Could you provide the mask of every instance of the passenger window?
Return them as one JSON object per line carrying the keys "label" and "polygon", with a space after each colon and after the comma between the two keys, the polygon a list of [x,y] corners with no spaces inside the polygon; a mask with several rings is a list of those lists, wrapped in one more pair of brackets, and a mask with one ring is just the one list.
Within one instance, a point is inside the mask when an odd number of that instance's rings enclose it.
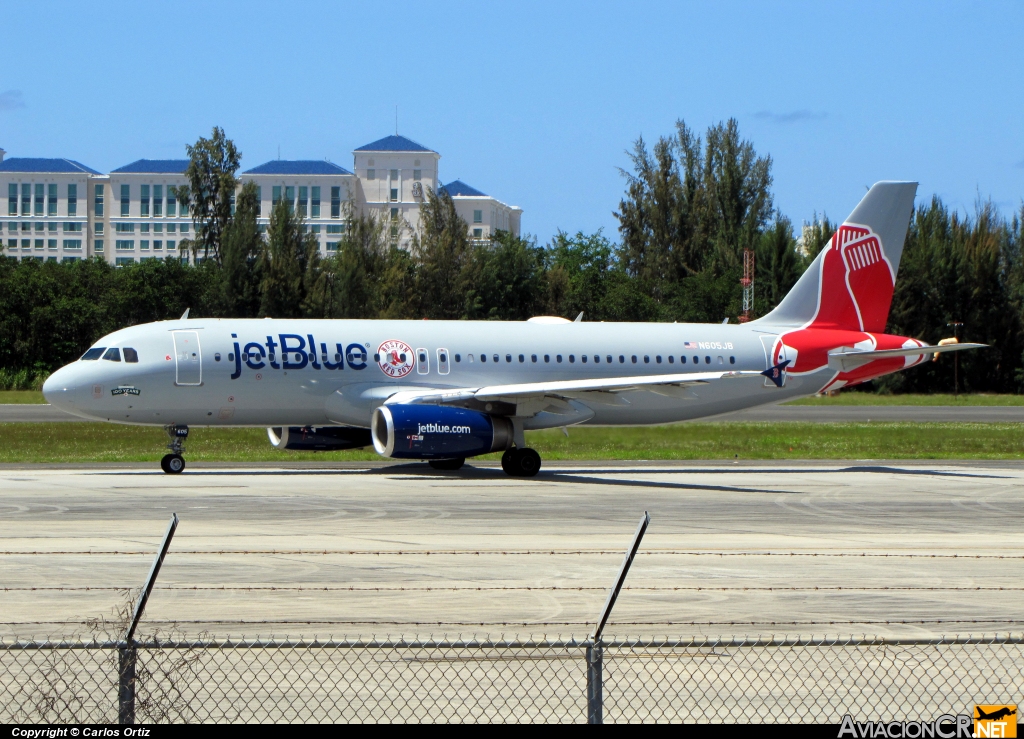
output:
{"label": "passenger window", "polygon": [[497,363],[499,360],[499,355],[495,354],[492,356],[494,362]]}
{"label": "passenger window", "polygon": [[570,363],[574,363],[575,361],[575,356],[573,355],[569,355],[569,361]]}
{"label": "passenger window", "polygon": [[468,355],[467,356],[469,364],[474,362],[474,356],[473,354],[470,354]]}
{"label": "passenger window", "polygon": [[103,359],[111,361],[120,362],[121,358],[119,348],[113,347],[108,349],[104,355]]}
{"label": "passenger window", "polygon": [[706,356],[705,358],[705,362],[706,364],[710,364],[711,362],[711,358],[710,356]]}
{"label": "passenger window", "polygon": [[730,356],[730,364],[734,364],[733,365],[736,363],[736,359],[735,356]]}
{"label": "passenger window", "polygon": [[581,355],[581,362],[583,363],[587,363],[588,360],[587,355]]}
{"label": "passenger window", "polygon": [[644,358],[644,363],[650,363],[650,357],[647,355],[645,355]]}
{"label": "passenger window", "polygon": [[454,357],[456,363],[460,363],[461,361],[461,355],[459,354],[455,354]]}
{"label": "passenger window", "polygon": [[693,363],[695,364],[699,364],[699,357],[697,356],[693,356]]}
{"label": "passenger window", "polygon": [[86,353],[82,355],[81,359],[88,361],[98,360],[103,354],[106,348],[99,347],[89,349]]}
{"label": "passenger window", "polygon": [[718,356],[717,358],[719,366],[724,364],[724,359],[722,356]]}
{"label": "passenger window", "polygon": [[450,370],[449,361],[449,354],[447,349],[442,348],[437,349],[438,369],[438,374],[443,375],[448,374]]}
{"label": "passenger window", "polygon": [[556,362],[561,363],[562,361],[562,355],[556,355]]}
{"label": "passenger window", "polygon": [[531,356],[531,360],[534,364],[535,363],[538,361],[538,358],[536,354],[532,354]]}
{"label": "passenger window", "polygon": [[656,363],[660,364],[661,362],[662,364],[662,357],[659,355],[657,355],[656,358]]}
{"label": "passenger window", "polygon": [[594,362],[596,363],[600,363],[600,356],[598,355],[594,355]]}
{"label": "passenger window", "polygon": [[[482,362],[486,362],[487,360],[486,354],[483,354],[483,352],[480,356],[480,361]],[[470,355],[471,357],[473,356],[471,355]]]}
{"label": "passenger window", "polygon": [[380,355],[379,353],[375,353],[374,356],[374,361],[379,363],[380,361]]}
{"label": "passenger window", "polygon": [[428,353],[425,348],[419,348],[416,350],[417,364],[417,373],[422,375],[429,374],[429,364]]}
{"label": "passenger window", "polygon": [[550,355],[545,354],[544,357],[544,362],[546,363],[550,363]]}
{"label": "passenger window", "polygon": [[613,360],[612,357],[612,355],[607,355],[606,358],[607,363],[611,364]]}
{"label": "passenger window", "polygon": [[681,355],[680,358],[680,363],[682,364],[686,364],[687,362],[687,360],[685,356]]}
{"label": "passenger window", "polygon": [[506,357],[506,361],[507,363],[511,363],[512,361],[512,356],[509,354],[507,354]]}
{"label": "passenger window", "polygon": [[674,362],[674,356],[670,355],[668,357],[668,362],[669,364],[673,364]]}
{"label": "passenger window", "polygon": [[632,355],[631,359],[633,364],[637,363],[638,360],[636,355]]}
{"label": "passenger window", "polygon": [[625,361],[624,355],[619,355],[619,360],[620,364],[624,363]]}
{"label": "passenger window", "polygon": [[[134,350],[126,348],[124,351],[125,355],[125,362],[130,362],[134,360],[129,359],[129,352],[132,352],[134,355]],[[216,362],[221,362],[221,355],[219,352],[214,354],[214,358]],[[137,362],[137,354],[134,361]]]}
{"label": "passenger window", "polygon": [[524,363],[525,362],[525,358],[523,354],[519,354],[518,357],[520,363]]}
{"label": "passenger window", "polygon": [[[234,355],[233,353],[229,353],[228,356],[228,361],[234,361]],[[324,356],[324,360],[326,361],[326,353]]]}

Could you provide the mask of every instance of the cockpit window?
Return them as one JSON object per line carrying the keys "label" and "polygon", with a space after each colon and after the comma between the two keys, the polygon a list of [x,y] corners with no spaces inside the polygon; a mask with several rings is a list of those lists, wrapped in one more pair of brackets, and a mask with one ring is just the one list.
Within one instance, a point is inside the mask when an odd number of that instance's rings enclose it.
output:
{"label": "cockpit window", "polygon": [[86,361],[98,360],[102,355],[106,348],[100,347],[96,347],[89,349],[86,353],[82,355],[81,360],[88,360]]}
{"label": "cockpit window", "polygon": [[121,361],[120,351],[117,347],[109,348],[103,356],[104,360],[119,362]]}
{"label": "cockpit window", "polygon": [[136,363],[139,361],[138,354],[136,350],[132,348],[123,348],[124,359],[126,363]]}

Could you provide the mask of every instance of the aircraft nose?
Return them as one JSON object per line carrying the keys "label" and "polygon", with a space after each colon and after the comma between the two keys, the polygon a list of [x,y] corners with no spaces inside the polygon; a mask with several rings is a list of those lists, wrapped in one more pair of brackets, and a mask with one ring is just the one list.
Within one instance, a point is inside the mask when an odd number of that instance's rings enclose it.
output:
{"label": "aircraft nose", "polygon": [[73,382],[74,374],[68,365],[57,370],[49,376],[43,384],[42,391],[47,402],[58,407],[72,407],[75,388]]}

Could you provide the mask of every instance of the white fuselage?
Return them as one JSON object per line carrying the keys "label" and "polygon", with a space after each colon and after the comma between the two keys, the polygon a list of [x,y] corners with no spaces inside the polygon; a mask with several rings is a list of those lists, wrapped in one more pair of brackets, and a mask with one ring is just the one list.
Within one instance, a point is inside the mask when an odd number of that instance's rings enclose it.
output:
{"label": "white fuselage", "polygon": [[[762,326],[701,324],[481,322],[278,319],[193,319],[140,325],[117,331],[96,342],[96,348],[135,349],[139,361],[79,360],[53,373],[43,389],[50,402],[76,415],[118,423],[169,426],[369,426],[373,410],[395,392],[423,388],[459,388],[580,379],[736,370],[766,370],[777,333]],[[694,387],[669,395],[647,390],[627,390],[581,408],[541,412],[523,420],[526,429],[575,424],[659,424],[703,417],[816,393],[834,373],[828,371],[790,378],[781,390],[762,377],[745,377]],[[415,354],[403,359],[395,348],[405,345]],[[309,351],[310,339],[316,346],[315,359]],[[374,358],[384,346],[386,356]]]}

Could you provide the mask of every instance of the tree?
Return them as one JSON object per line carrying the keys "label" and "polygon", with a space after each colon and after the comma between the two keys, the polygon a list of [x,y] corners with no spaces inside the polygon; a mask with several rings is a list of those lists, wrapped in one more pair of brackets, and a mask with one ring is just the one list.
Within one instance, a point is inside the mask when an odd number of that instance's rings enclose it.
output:
{"label": "tree", "polygon": [[238,182],[235,176],[240,164],[241,155],[232,140],[227,139],[222,128],[214,127],[210,140],[200,137],[196,143],[186,147],[190,162],[185,173],[189,185],[177,187],[177,196],[182,208],[190,208],[195,230],[195,239],[181,241],[181,251],[190,250],[195,258],[201,251],[204,260],[212,256],[217,263],[221,264],[221,249],[224,235],[231,217]]}
{"label": "tree", "polygon": [[225,228],[220,253],[222,266],[221,277],[221,300],[218,309],[219,315],[230,317],[257,317],[261,299],[260,289],[261,277],[259,267],[261,253],[266,245],[258,225],[259,204],[257,186],[252,181],[243,186],[237,200],[237,208]]}
{"label": "tree", "polygon": [[471,256],[467,224],[457,213],[451,196],[443,189],[437,192],[427,187],[427,199],[420,209],[420,227],[413,239],[413,253],[418,266],[416,283],[421,317],[437,319],[460,319],[466,314],[467,268],[470,264]]}
{"label": "tree", "polygon": [[304,316],[311,307],[307,301],[310,287],[315,284],[319,263],[319,250],[317,241],[313,233],[303,233],[302,219],[294,211],[290,204],[282,199],[273,207],[268,230],[267,246],[263,251],[259,262],[261,299],[259,310],[260,315],[278,318],[292,318]]}
{"label": "tree", "polygon": [[802,266],[797,249],[797,244],[792,232],[792,222],[780,213],[776,212],[774,221],[769,229],[762,234],[755,252],[755,263],[756,267],[754,316],[764,315],[778,305],[802,274]]}
{"label": "tree", "polygon": [[540,312],[544,296],[544,252],[531,237],[518,237],[506,231],[497,231],[489,241],[476,244],[473,250],[470,278],[468,282],[467,305],[467,317],[476,319],[524,320]]}
{"label": "tree", "polygon": [[812,221],[803,223],[802,232],[798,248],[803,257],[804,267],[808,266],[828,244],[837,229],[837,225],[829,221],[827,214],[823,213],[820,221],[815,211]]}

